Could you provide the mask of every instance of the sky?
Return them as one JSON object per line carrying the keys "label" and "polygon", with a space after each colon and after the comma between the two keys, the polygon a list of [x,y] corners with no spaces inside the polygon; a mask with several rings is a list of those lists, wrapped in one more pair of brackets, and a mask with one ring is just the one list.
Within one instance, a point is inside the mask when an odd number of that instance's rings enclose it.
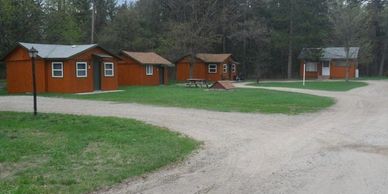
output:
{"label": "sky", "polygon": [[126,1],[129,2],[134,2],[137,0],[118,0],[117,2],[120,4],[122,4],[126,2]]}

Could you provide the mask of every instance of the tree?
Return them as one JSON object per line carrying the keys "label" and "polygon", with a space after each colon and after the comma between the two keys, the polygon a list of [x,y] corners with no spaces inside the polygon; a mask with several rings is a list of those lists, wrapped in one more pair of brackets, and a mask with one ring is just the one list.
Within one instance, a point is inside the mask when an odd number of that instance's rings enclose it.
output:
{"label": "tree", "polygon": [[387,28],[387,0],[225,0],[140,0],[124,5],[118,5],[117,0],[0,0],[0,55],[3,55],[19,41],[67,44],[89,43],[91,38],[92,14],[92,2],[95,7],[95,41],[105,47],[115,51],[122,49],[141,51],[155,51],[173,60],[190,53],[194,65],[194,56],[199,52],[226,53],[232,53],[237,61],[241,62],[243,68],[239,70],[246,76],[278,78],[286,77],[293,78],[296,71],[296,56],[302,48],[317,48],[329,45],[346,46],[356,45],[361,47],[360,56],[360,62],[369,75],[383,74],[388,47]]}
{"label": "tree", "polygon": [[346,0],[338,0],[333,4],[333,8],[331,11],[331,19],[334,26],[334,31],[336,39],[340,44],[344,45],[346,56],[346,81],[350,80],[349,79],[349,71],[350,67],[349,60],[351,54],[350,49],[351,45],[355,43],[357,39],[357,33],[360,28],[361,30],[361,23],[363,16],[361,7],[356,5],[352,3],[348,3]]}
{"label": "tree", "polygon": [[6,0],[0,0],[0,56],[3,56],[10,49],[15,46],[15,43],[21,41],[37,41],[41,40],[41,32],[40,30],[43,24],[42,19],[43,13],[41,9],[42,3],[41,1],[27,0],[16,0],[12,1]]}
{"label": "tree", "polygon": [[[5,57],[3,56],[11,50],[15,46],[17,42],[31,42],[38,41],[42,40],[41,32],[42,22],[42,17],[43,13],[41,9],[42,3],[41,1],[27,0],[15,0],[11,1],[7,0],[0,0],[0,58]],[[5,64],[0,61],[0,79],[5,78]]]}
{"label": "tree", "polygon": [[233,21],[233,25],[229,28],[229,35],[227,36],[230,42],[227,47],[228,51],[232,52],[241,64],[242,68],[240,68],[240,76],[246,76],[250,73],[257,78],[261,78],[268,70],[270,66],[269,53],[270,47],[270,30],[266,21],[265,1],[254,1],[244,0],[240,2],[236,12],[241,13],[235,16],[237,19]]}
{"label": "tree", "polygon": [[133,50],[143,50],[143,41],[138,39],[142,38],[141,32],[141,28],[139,20],[139,16],[133,6],[127,6],[125,5],[119,8],[114,20],[105,27],[98,37],[100,44],[105,47],[118,52],[122,49]]}
{"label": "tree", "polygon": [[269,12],[270,14],[268,23],[271,30],[271,35],[272,49],[271,49],[274,66],[278,68],[278,69],[274,71],[283,72],[283,64],[287,64],[286,69],[288,79],[292,77],[292,73],[294,69],[292,64],[295,60],[295,54],[299,52],[304,47],[322,47],[328,39],[328,35],[330,30],[330,26],[328,12],[328,4],[326,0],[312,0],[308,1],[304,0],[280,0],[276,1],[269,1]]}
{"label": "tree", "polygon": [[381,42],[382,46],[381,47],[380,62],[379,67],[379,71],[378,75],[380,76],[384,75],[384,68],[386,60],[386,58],[388,50],[388,6],[387,4],[381,12],[380,12],[378,20],[380,21],[381,29],[380,35],[379,38]]}
{"label": "tree", "polygon": [[117,0],[92,0],[93,6],[95,6],[95,15],[94,28],[94,32],[97,37],[99,37],[99,35],[108,24],[109,22],[113,21],[115,16],[117,13]]}
{"label": "tree", "polygon": [[[181,5],[171,0],[163,4],[172,10],[173,7],[177,12],[171,13],[172,18],[168,21],[168,28],[169,28],[166,39],[172,51],[181,54],[179,55],[190,54],[191,57],[190,62],[190,77],[192,77],[195,63],[195,57],[198,52],[212,51],[212,46],[221,40],[220,35],[216,33],[217,25],[216,26],[217,10],[217,0],[196,0],[180,1]],[[176,9],[177,5],[180,8]]]}

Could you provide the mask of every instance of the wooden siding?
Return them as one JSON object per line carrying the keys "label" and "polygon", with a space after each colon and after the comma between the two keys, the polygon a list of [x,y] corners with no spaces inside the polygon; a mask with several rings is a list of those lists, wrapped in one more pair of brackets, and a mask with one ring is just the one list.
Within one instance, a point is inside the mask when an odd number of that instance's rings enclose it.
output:
{"label": "wooden siding", "polygon": [[[105,51],[97,47],[80,54],[69,60],[64,61],[58,60],[48,60],[38,59],[36,68],[37,78],[37,91],[40,92],[67,93],[73,93],[90,92],[94,91],[93,72],[93,53],[107,54]],[[8,93],[23,93],[32,91],[32,86],[31,62],[26,49],[19,47],[12,52],[6,60],[7,68],[7,73]],[[117,71],[117,61],[111,57],[100,61],[114,62],[114,77],[104,77],[103,72],[103,65],[101,65],[101,90],[114,90],[118,88]],[[58,78],[52,77],[52,62],[63,62],[63,78]],[[87,77],[81,78],[76,77],[76,62],[87,62]]]}
{"label": "wooden siding", "polygon": [[[7,67],[6,69],[7,79],[7,88],[9,93],[24,93],[32,91],[32,64],[30,60],[26,61],[25,59],[21,61],[14,61],[6,63]],[[37,92],[41,93],[46,91],[45,69],[45,65],[43,60],[37,60],[35,70],[36,68],[36,80]]]}
{"label": "wooden siding", "polygon": [[145,86],[160,85],[159,67],[160,68],[164,68],[164,83],[162,84],[168,84],[168,68],[164,66],[154,65],[153,66],[153,75],[146,75],[146,65],[141,64],[127,56],[122,56],[124,61],[118,65],[118,83],[119,85],[128,86]]}
{"label": "wooden siding", "polygon": [[[342,79],[346,78],[346,67],[336,66],[336,60],[332,60],[330,64],[330,79]],[[323,64],[319,63],[317,65],[317,72],[306,72],[306,79],[318,79],[322,74],[322,65]],[[353,78],[355,77],[356,65],[355,66],[356,62],[357,61],[351,60],[350,63],[351,64],[349,70],[349,78]],[[300,77],[303,78],[303,69],[304,61],[302,60],[300,64]]]}
{"label": "wooden siding", "polygon": [[[210,81],[215,81],[226,80],[235,79],[237,75],[237,66],[236,68],[236,72],[230,74],[231,68],[228,68],[228,72],[226,73],[223,72],[223,64],[227,64],[230,62],[230,58],[223,62],[225,63],[217,63],[219,64],[213,63],[217,65],[217,72],[215,73],[209,73],[208,70],[208,65],[210,64],[207,64],[199,60],[196,60],[196,61],[193,68],[193,74],[192,78],[199,79],[204,79]],[[176,64],[176,77],[177,81],[181,81],[179,82],[185,81],[190,78],[190,57],[184,57],[183,59],[179,60]]]}
{"label": "wooden siding", "polygon": [[[331,63],[330,74],[330,78],[333,79],[339,79],[346,78],[346,71],[347,67],[336,66],[336,61],[332,61]],[[349,78],[354,78],[355,76],[355,61],[350,61],[349,76]]]}
{"label": "wooden siding", "polygon": [[[24,93],[32,91],[32,63],[28,54],[27,50],[20,47],[17,47],[13,52],[8,55],[6,62],[7,89],[9,93]],[[42,93],[40,92],[45,92],[45,67],[43,59],[36,58],[36,80],[37,92]]]}

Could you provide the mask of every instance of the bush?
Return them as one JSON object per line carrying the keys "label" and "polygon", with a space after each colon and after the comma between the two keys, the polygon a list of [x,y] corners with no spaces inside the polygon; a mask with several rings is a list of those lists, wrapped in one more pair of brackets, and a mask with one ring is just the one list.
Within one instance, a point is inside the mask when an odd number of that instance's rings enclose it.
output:
{"label": "bush", "polygon": [[388,77],[388,72],[387,70],[384,74],[384,76]]}
{"label": "bush", "polygon": [[0,63],[0,80],[7,78],[6,77],[6,67],[5,63],[1,62]]}

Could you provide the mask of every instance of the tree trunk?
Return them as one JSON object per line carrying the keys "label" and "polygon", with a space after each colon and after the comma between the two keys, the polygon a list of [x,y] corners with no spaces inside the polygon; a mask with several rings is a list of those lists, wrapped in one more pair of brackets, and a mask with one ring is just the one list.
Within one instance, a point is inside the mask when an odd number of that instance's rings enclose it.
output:
{"label": "tree trunk", "polygon": [[292,49],[293,51],[292,46],[292,42],[293,41],[289,40],[288,53],[288,63],[287,74],[287,78],[290,79],[292,78]]}
{"label": "tree trunk", "polygon": [[346,76],[346,80],[348,83],[349,79],[349,71],[350,67],[349,60],[349,50],[350,50],[349,46],[347,46],[345,47],[346,57],[346,74],[345,78]]}
{"label": "tree trunk", "polygon": [[256,80],[257,84],[259,84],[261,77],[261,73],[260,69],[261,71],[260,65],[259,63],[256,67]]}
{"label": "tree trunk", "polygon": [[290,4],[291,8],[290,7],[289,24],[289,34],[288,51],[288,59],[287,78],[290,79],[292,78],[292,63],[293,57],[292,59],[293,43],[293,21],[294,9],[293,0],[290,0]]}
{"label": "tree trunk", "polygon": [[195,59],[196,61],[195,56],[195,54],[193,50],[191,52],[190,62],[189,77],[191,79],[193,79],[193,74],[195,63]]}
{"label": "tree trunk", "polygon": [[387,42],[388,42],[386,39],[383,43],[383,47],[381,55],[381,59],[379,69],[379,76],[383,76],[384,74],[384,70],[385,60],[387,49]]}
{"label": "tree trunk", "polygon": [[226,21],[225,23],[226,17],[225,4],[225,0],[223,0],[222,5],[223,7],[222,14],[221,18],[222,16],[222,52],[225,53],[226,51]]}
{"label": "tree trunk", "polygon": [[244,67],[243,72],[244,79],[247,79],[248,75],[248,71],[247,56],[247,46],[246,27],[247,13],[248,1],[245,1],[244,10],[243,30],[244,34],[243,39],[243,56],[244,60],[243,69]]}
{"label": "tree trunk", "polygon": [[93,0],[92,3],[93,4],[92,9],[91,28],[91,44],[95,43],[94,42],[95,28],[95,12],[96,8],[95,4],[95,0]]}

